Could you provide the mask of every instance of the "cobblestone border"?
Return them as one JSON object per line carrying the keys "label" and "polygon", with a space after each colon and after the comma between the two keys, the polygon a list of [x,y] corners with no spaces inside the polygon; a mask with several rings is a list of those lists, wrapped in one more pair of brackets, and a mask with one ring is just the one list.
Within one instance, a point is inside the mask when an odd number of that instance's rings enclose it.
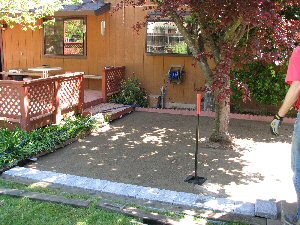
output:
{"label": "cobblestone border", "polygon": [[[42,171],[34,169],[21,167],[16,167],[3,173],[4,175],[13,177],[22,178],[39,181],[40,182],[48,182],[53,184],[64,185],[70,187],[78,188],[89,191],[93,191],[101,193],[106,193],[141,199],[166,203],[197,208],[224,212],[246,216],[251,216],[253,217],[257,215],[267,218],[277,218],[277,210],[275,202],[267,202],[268,207],[264,207],[261,203],[266,204],[266,202],[258,201],[254,204],[249,202],[235,201],[224,198],[218,198],[207,196],[199,195],[191,193],[179,192],[155,188],[139,186],[135,185],[120,183],[97,179],[47,171]],[[262,210],[262,213],[256,210]],[[275,205],[275,209],[271,206]],[[272,211],[268,210],[270,207]]]}

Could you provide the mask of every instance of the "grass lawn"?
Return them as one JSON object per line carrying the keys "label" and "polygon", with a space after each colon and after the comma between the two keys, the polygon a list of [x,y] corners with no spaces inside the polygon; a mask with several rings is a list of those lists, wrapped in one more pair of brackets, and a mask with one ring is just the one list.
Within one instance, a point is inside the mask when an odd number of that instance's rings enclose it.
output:
{"label": "grass lawn", "polygon": [[70,224],[74,225],[75,224],[81,225],[90,224],[117,225],[121,225],[134,224],[130,221],[136,220],[132,218],[124,216],[119,214],[113,213],[99,209],[97,209],[94,205],[86,209],[84,208],[76,208],[65,205],[37,201],[33,201],[26,198],[17,198],[6,196],[0,196],[0,202],[3,204],[0,207],[0,220],[2,224],[12,225],[37,224],[51,224],[55,225],[59,224],[63,225]]}
{"label": "grass lawn", "polygon": [[8,180],[0,179],[0,187],[5,188],[10,188],[30,191],[63,196],[69,198],[92,200],[93,204],[88,208],[77,208],[65,205],[31,200],[27,198],[18,198],[7,196],[0,196],[0,224],[13,225],[22,225],[27,224],[38,225],[43,224],[47,225],[56,224],[65,225],[70,224],[83,225],[88,224],[119,225],[136,224],[133,222],[138,220],[130,217],[96,208],[95,203],[101,199],[99,198],[81,194],[74,194],[63,192],[57,189],[37,187],[34,187],[30,185],[20,184]]}
{"label": "grass lawn", "polygon": [[[85,225],[89,224],[96,225],[117,225],[142,224],[137,219],[99,209],[97,209],[94,205],[88,208],[76,208],[64,205],[30,200],[26,198],[16,198],[8,196],[0,196],[0,223],[8,225],[22,225],[26,224],[37,225],[41,224],[50,225],[58,225],[56,224],[65,225],[69,224],[76,225]],[[214,223],[207,222],[203,218],[199,224],[213,225]],[[243,225],[245,224],[230,222],[224,224],[231,225]]]}

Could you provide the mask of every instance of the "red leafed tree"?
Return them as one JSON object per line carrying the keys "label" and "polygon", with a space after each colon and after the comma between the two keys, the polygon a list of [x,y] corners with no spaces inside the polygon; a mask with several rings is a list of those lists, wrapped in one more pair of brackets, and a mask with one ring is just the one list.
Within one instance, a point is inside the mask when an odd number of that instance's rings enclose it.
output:
{"label": "red leafed tree", "polygon": [[[248,61],[259,60],[271,61],[286,60],[295,44],[296,31],[299,25],[299,20],[291,18],[286,18],[286,11],[299,8],[300,0],[147,0],[125,0],[118,3],[115,8],[116,11],[124,6],[145,6],[148,11],[157,16],[157,21],[161,18],[169,18],[174,21],[193,55],[205,78],[208,86],[213,91],[216,102],[216,117],[214,130],[210,138],[211,141],[221,141],[230,142],[230,136],[228,132],[230,105],[230,82],[233,77],[230,77],[230,72],[233,67]],[[139,21],[132,27],[137,31],[144,27],[148,16],[146,16],[145,21]],[[214,63],[208,63],[211,59]]]}

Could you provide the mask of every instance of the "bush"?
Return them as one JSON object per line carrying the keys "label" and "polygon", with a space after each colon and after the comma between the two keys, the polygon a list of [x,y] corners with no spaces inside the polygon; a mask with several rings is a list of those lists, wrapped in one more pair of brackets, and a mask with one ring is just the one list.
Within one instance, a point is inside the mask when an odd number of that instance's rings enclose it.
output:
{"label": "bush", "polygon": [[114,103],[128,105],[138,106],[143,107],[147,107],[148,105],[148,97],[145,91],[140,87],[140,83],[137,78],[131,77],[122,82],[121,87],[121,92],[113,95],[109,98],[109,102]]}

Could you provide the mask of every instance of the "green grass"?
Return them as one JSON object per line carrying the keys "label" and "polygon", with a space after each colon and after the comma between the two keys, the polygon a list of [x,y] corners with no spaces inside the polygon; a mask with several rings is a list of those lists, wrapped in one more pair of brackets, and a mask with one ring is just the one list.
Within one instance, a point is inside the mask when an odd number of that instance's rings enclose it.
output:
{"label": "green grass", "polygon": [[0,196],[0,202],[4,201],[2,206],[0,206],[0,220],[2,224],[11,225],[38,224],[57,225],[57,224],[64,225],[70,224],[87,225],[85,224],[121,225],[134,224],[130,221],[134,220],[133,218],[124,216],[120,214],[110,212],[98,209],[94,205],[88,208],[74,208],[66,205],[50,203],[47,202],[33,201],[26,198],[17,198],[6,196]]}
{"label": "green grass", "polygon": [[52,188],[47,188],[41,187],[34,185],[28,185],[14,182],[9,180],[3,179],[0,178],[0,187],[5,188],[7,188],[16,189],[29,191],[43,193],[53,195],[62,196],[68,198],[73,198],[87,200],[92,200],[93,202],[101,199],[100,198],[100,197],[93,196],[86,194],[81,194],[65,192],[58,189]]}
{"label": "green grass", "polygon": [[[18,198],[7,196],[0,196],[0,223],[8,225],[29,224],[33,225],[36,224],[57,224],[64,225],[70,224],[87,225],[85,224],[121,225],[134,224],[130,221],[136,221],[135,219],[119,214],[95,208],[95,204],[100,198],[85,194],[74,194],[61,191],[58,189],[38,187],[34,187],[31,185],[22,184],[0,178],[0,187],[16,189],[62,196],[69,198],[92,200],[93,204],[88,208],[76,208],[65,205],[31,200],[27,198]],[[2,207],[1,205],[1,201],[4,201]]]}
{"label": "green grass", "polygon": [[[65,205],[30,200],[27,198],[16,198],[8,196],[0,196],[0,204],[3,200],[3,204],[0,208],[0,218],[1,224],[12,225],[18,225],[29,224],[33,225],[37,224],[58,225],[56,224],[65,225],[86,225],[90,224],[105,225],[123,225],[138,224],[133,221],[140,222],[136,219],[119,214],[95,208],[95,204],[94,204],[88,208],[76,208]],[[207,224],[205,219],[201,219],[202,223],[200,224],[212,225],[217,223],[208,222]],[[225,225],[242,225],[242,223],[229,222]]]}

